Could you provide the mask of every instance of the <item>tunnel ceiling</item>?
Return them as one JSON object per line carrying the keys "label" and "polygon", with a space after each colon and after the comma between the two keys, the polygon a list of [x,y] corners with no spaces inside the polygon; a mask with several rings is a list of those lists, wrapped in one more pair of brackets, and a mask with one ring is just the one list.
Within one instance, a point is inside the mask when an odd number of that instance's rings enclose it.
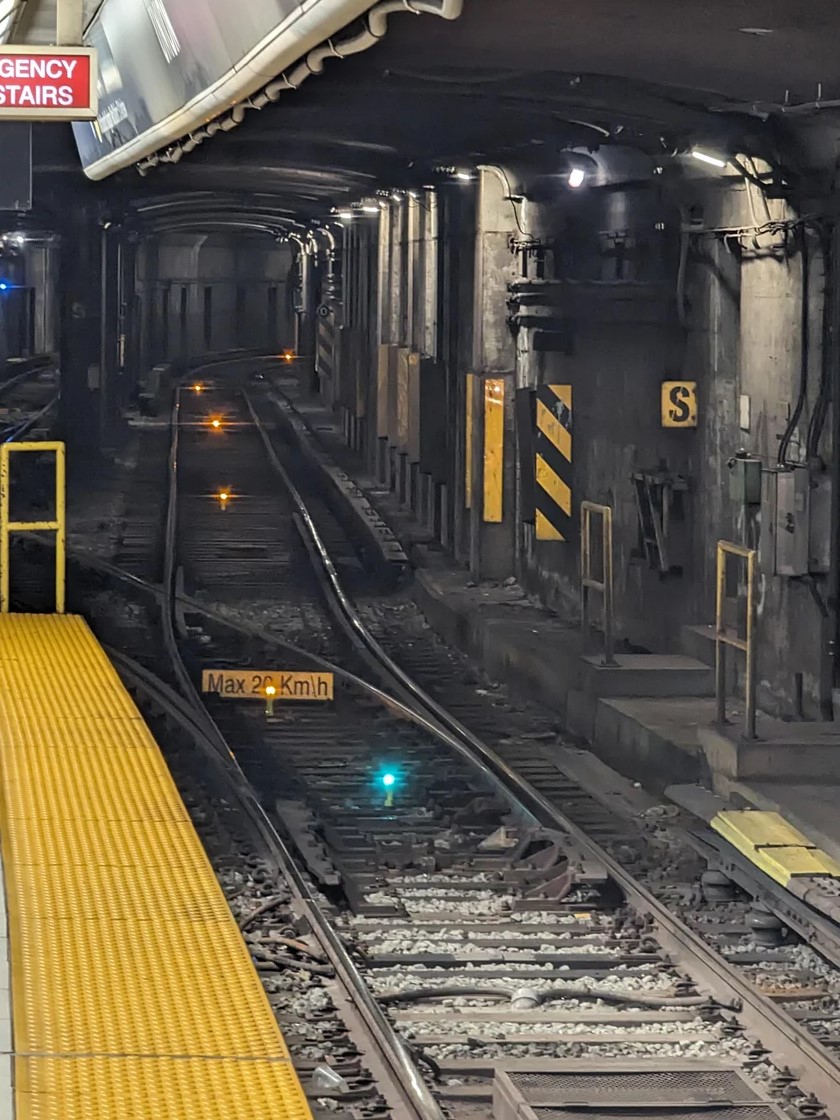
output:
{"label": "tunnel ceiling", "polygon": [[622,144],[657,152],[704,138],[737,144],[759,153],[778,150],[817,119],[825,130],[825,152],[833,152],[836,118],[831,108],[791,111],[792,107],[840,97],[840,64],[836,50],[837,8],[830,0],[795,6],[782,0],[705,0],[636,0],[465,0],[464,15],[453,24],[429,16],[395,15],[384,41],[367,53],[346,61],[328,60],[324,73],[260,112],[249,112],[240,128],[209,140],[176,165],[157,167],[143,180],[130,170],[110,181],[110,187],[138,197],[197,191],[259,192],[271,196],[278,211],[310,218],[381,187],[422,185],[435,165],[475,163],[487,159],[525,160],[550,165],[563,147]]}

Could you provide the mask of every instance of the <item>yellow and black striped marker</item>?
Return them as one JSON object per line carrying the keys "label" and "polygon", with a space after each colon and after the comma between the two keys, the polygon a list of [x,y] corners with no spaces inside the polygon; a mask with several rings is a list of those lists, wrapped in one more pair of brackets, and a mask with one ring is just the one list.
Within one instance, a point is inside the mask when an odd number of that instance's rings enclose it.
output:
{"label": "yellow and black striped marker", "polygon": [[537,541],[567,541],[572,536],[572,386],[559,384],[545,384],[536,389],[536,497],[535,526]]}

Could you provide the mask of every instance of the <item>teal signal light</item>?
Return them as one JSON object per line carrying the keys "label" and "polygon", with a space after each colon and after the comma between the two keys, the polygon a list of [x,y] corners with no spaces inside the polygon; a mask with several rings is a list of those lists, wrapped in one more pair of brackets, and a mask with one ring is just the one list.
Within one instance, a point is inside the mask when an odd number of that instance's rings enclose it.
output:
{"label": "teal signal light", "polygon": [[386,808],[391,808],[394,804],[394,791],[397,779],[396,773],[386,770],[381,773],[379,779],[385,790],[385,797],[384,804]]}

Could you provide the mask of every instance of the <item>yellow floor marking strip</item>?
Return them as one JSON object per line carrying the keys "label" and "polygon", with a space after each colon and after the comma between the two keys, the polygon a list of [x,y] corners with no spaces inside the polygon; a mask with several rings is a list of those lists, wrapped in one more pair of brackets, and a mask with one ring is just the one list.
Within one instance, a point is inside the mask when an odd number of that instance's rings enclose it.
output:
{"label": "yellow floor marking strip", "polygon": [[813,847],[815,846],[798,830],[776,812],[748,811],[723,811],[717,814],[712,823],[713,828],[728,838],[741,837],[744,843],[756,846],[790,846]]}
{"label": "yellow floor marking strip", "polygon": [[723,811],[715,816],[710,823],[712,828],[727,840],[753,863],[781,885],[787,887],[792,878],[813,877],[826,877],[840,878],[840,863],[820,850],[802,833],[777,813],[758,811]]}
{"label": "yellow floor marking strip", "polygon": [[792,878],[821,876],[836,877],[840,876],[840,865],[830,857],[821,852],[801,847],[786,848],[782,847],[764,847],[756,850],[752,861],[775,880],[786,887]]}
{"label": "yellow floor marking strip", "polygon": [[71,616],[6,615],[0,618],[0,824],[9,916],[17,1120],[230,1120],[309,1120],[311,1115],[284,1042],[244,942],[158,748],[109,661],[82,619]]}

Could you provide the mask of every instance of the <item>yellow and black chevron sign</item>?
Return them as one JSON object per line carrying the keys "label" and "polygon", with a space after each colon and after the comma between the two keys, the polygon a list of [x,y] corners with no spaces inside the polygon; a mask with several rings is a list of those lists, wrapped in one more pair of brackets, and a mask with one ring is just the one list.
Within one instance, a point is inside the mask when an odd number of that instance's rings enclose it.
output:
{"label": "yellow and black chevron sign", "polygon": [[536,501],[535,524],[537,541],[566,541],[572,536],[572,386],[559,384],[545,384],[536,389]]}

